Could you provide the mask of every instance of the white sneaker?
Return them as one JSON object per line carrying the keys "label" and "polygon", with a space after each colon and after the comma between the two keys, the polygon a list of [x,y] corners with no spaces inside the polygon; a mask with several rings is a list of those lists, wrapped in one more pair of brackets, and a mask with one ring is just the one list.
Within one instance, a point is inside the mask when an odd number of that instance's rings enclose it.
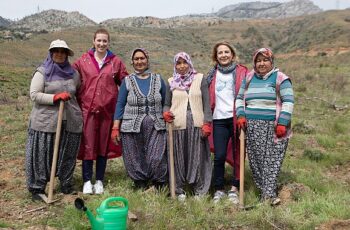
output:
{"label": "white sneaker", "polygon": [[90,180],[86,182],[85,181],[83,188],[83,194],[93,194],[93,187]]}
{"label": "white sneaker", "polygon": [[228,192],[228,200],[232,202],[234,204],[239,204],[239,200],[238,195],[236,191],[232,191],[232,190]]}
{"label": "white sneaker", "polygon": [[184,194],[181,194],[177,195],[177,197],[178,201],[183,202],[186,200],[186,195]]}
{"label": "white sneaker", "polygon": [[218,203],[221,199],[225,197],[226,193],[225,195],[225,192],[218,190],[217,190],[214,195],[213,200],[214,203]]}
{"label": "white sneaker", "polygon": [[104,193],[104,189],[103,184],[101,180],[97,180],[94,186],[95,195],[96,194],[102,194]]}

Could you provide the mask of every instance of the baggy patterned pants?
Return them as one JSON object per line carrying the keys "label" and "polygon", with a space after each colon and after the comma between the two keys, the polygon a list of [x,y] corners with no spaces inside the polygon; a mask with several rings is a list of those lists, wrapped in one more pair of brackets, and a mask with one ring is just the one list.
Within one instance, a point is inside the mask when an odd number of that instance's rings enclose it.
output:
{"label": "baggy patterned pants", "polygon": [[274,131],[275,133],[274,121],[256,120],[248,120],[246,136],[247,142],[247,151],[250,167],[252,171],[254,181],[258,189],[260,190],[262,199],[271,198],[275,198],[277,195],[277,180],[282,164],[288,144],[288,139],[282,140],[274,144]]}

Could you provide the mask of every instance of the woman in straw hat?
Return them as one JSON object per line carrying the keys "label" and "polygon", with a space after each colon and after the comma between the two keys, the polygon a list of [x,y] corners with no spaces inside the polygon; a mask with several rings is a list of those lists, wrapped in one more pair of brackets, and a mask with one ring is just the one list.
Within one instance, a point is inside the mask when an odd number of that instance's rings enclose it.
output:
{"label": "woman in straw hat", "polygon": [[59,153],[57,167],[57,175],[60,181],[61,192],[68,194],[73,192],[73,174],[75,166],[77,153],[79,148],[80,140],[82,129],[82,113],[75,96],[80,84],[80,78],[78,73],[73,69],[68,60],[68,56],[73,56],[73,52],[68,46],[65,41],[57,39],[51,42],[48,55],[46,59],[41,66],[37,68],[33,76],[30,87],[30,98],[34,102],[30,117],[26,147],[26,172],[27,188],[32,194],[32,200],[40,200],[39,194],[44,194],[46,185],[49,180],[54,146],[55,135],[58,118],[59,101],[61,100],[65,102],[60,140]]}

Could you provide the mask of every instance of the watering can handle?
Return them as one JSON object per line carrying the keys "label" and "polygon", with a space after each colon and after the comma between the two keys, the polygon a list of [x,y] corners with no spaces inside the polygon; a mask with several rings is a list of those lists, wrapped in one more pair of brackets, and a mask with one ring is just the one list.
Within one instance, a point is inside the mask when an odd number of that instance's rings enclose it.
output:
{"label": "watering can handle", "polygon": [[114,202],[122,202],[126,208],[127,206],[128,208],[128,200],[126,198],[120,197],[112,197],[108,198],[102,202],[101,207],[102,208],[107,208],[112,206],[109,206],[109,203]]}

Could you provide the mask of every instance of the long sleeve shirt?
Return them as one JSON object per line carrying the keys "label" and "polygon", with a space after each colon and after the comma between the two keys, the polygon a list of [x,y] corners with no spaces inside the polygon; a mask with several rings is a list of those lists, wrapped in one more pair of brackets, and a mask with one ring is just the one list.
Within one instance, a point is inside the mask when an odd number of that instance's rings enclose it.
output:
{"label": "long sleeve shirt", "polygon": [[[244,116],[248,119],[271,120],[276,120],[276,85],[277,71],[272,74],[266,79],[261,78],[255,74],[251,80],[247,89],[246,88],[246,78],[243,81],[236,99],[236,113],[237,117]],[[286,126],[290,123],[294,105],[294,96],[291,81],[288,79],[282,82],[280,86],[280,95],[282,106],[280,115],[277,120],[278,124],[284,125]]]}

